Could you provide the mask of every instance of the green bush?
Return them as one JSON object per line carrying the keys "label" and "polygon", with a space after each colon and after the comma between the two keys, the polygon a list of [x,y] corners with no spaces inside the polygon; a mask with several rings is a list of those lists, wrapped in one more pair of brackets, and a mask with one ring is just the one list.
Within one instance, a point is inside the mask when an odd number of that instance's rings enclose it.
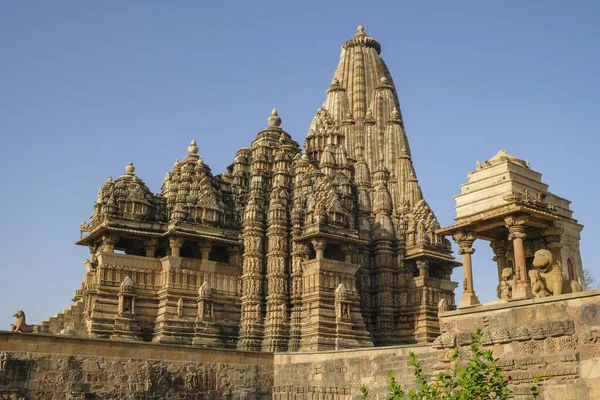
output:
{"label": "green bush", "polygon": [[[486,399],[503,400],[513,398],[513,392],[508,386],[511,380],[511,376],[505,376],[496,364],[498,360],[494,358],[491,350],[483,350],[481,345],[483,333],[478,329],[470,346],[471,356],[469,360],[464,360],[458,347],[454,349],[454,353],[450,359],[452,365],[449,373],[441,373],[435,376],[423,373],[418,357],[410,351],[410,364],[413,368],[417,389],[411,389],[406,393],[397,382],[391,369],[388,373],[388,389],[389,393],[388,400],[397,400],[401,399],[416,400],[456,399],[461,400]],[[530,389],[532,395],[527,399],[536,399],[539,394],[539,377],[535,377],[533,385]],[[368,389],[363,385],[360,389],[363,395],[362,399],[368,399]]]}

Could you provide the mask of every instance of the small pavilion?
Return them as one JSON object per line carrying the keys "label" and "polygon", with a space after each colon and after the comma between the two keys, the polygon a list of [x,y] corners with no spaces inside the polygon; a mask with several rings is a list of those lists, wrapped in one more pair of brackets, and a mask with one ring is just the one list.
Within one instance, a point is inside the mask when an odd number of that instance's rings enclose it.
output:
{"label": "small pavilion", "polygon": [[583,270],[579,248],[582,226],[573,219],[569,201],[548,191],[548,185],[541,181],[542,174],[531,169],[529,163],[500,150],[494,157],[481,163],[477,161],[476,170],[467,174],[468,183],[461,185],[461,193],[456,196],[456,224],[438,230],[437,234],[450,235],[459,246],[458,252],[462,257],[464,271],[463,288],[464,292],[459,304],[460,308],[476,306],[480,303],[475,291],[471,255],[475,252],[474,243],[477,239],[489,241],[498,270],[498,297],[505,300],[531,298],[532,293],[527,271],[532,268],[533,255],[537,250],[546,249],[551,251],[554,259],[561,263],[565,278],[577,281],[584,287]]}

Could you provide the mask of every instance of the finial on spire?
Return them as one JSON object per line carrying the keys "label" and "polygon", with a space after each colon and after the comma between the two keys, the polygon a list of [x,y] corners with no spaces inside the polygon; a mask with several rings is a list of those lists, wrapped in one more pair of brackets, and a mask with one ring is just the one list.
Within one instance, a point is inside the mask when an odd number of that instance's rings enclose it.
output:
{"label": "finial on spire", "polygon": [[268,119],[268,127],[279,127],[281,124],[281,119],[278,115],[277,109],[273,108],[271,115]]}
{"label": "finial on spire", "polygon": [[195,139],[192,139],[192,140],[189,147],[188,146],[188,151],[189,155],[194,155],[198,153],[198,147],[197,147]]}
{"label": "finial on spire", "polygon": [[113,180],[112,176],[109,176],[108,180],[106,181],[108,182],[112,182]]}
{"label": "finial on spire", "polygon": [[364,31],[365,29],[363,25],[361,23],[357,28],[357,32],[356,36],[366,36],[366,33]]}
{"label": "finial on spire", "polygon": [[179,167],[180,163],[179,164],[179,159],[176,159],[175,164],[174,162],[174,167]]}
{"label": "finial on spire", "polygon": [[130,161],[126,167],[125,166],[125,170],[128,175],[132,175],[134,173],[135,169],[135,168],[132,162]]}

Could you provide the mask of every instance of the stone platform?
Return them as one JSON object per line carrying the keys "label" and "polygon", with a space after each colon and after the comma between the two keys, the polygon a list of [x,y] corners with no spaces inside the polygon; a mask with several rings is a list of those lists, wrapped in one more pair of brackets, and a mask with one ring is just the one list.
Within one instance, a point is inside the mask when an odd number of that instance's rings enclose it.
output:
{"label": "stone platform", "polygon": [[73,338],[38,334],[28,334],[0,331],[0,361],[6,354],[6,362],[0,362],[0,399],[136,399],[214,399],[218,398],[245,399],[271,399],[273,369],[273,355],[268,353],[246,352],[222,349],[192,348],[188,346],[92,339]]}
{"label": "stone platform", "polygon": [[442,334],[433,345],[413,345],[296,353],[261,353],[219,349],[193,348],[186,346],[64,337],[39,334],[19,334],[0,331],[0,398],[51,399],[268,399],[360,399],[360,385],[368,386],[373,399],[382,399],[386,392],[387,372],[390,368],[405,388],[413,383],[413,371],[408,365],[408,353],[412,351],[418,354],[426,371],[442,370],[448,366],[448,357],[453,347],[467,345],[475,328],[483,329],[485,346],[492,349],[507,375],[511,375],[516,393],[524,393],[535,374],[542,377],[542,398],[552,400],[600,400],[600,290],[546,298],[485,305],[441,314]]}

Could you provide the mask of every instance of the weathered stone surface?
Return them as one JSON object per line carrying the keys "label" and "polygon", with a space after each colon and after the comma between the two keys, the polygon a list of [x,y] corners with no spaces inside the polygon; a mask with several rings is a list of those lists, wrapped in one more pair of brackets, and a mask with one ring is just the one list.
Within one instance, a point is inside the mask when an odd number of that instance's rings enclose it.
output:
{"label": "weathered stone surface", "polygon": [[[600,328],[590,328],[588,318],[579,318],[585,309],[600,305],[600,290],[592,292],[558,296],[551,299],[522,301],[444,313],[440,322],[444,332],[431,347],[419,346],[404,346],[348,351],[309,353],[300,355],[279,353],[275,355],[273,399],[287,399],[314,393],[335,393],[334,399],[360,399],[359,386],[365,384],[374,398],[384,398],[387,383],[386,374],[390,368],[404,388],[410,388],[414,381],[413,371],[408,365],[408,352],[413,351],[418,354],[426,371],[432,372],[446,370],[450,364],[449,358],[453,353],[455,344],[467,347],[477,326],[483,329],[485,347],[493,350],[494,356],[500,358],[498,364],[511,378],[516,395],[526,395],[534,376],[539,375],[542,380],[541,390],[544,399],[574,399],[589,400],[596,399],[600,389]],[[600,320],[596,320],[596,326],[600,326]]]}
{"label": "weathered stone surface", "polygon": [[26,399],[52,399],[65,398],[80,399],[267,399],[271,397],[273,371],[272,355],[223,350],[191,349],[178,346],[121,342],[104,340],[61,338],[43,335],[12,335],[0,331],[0,398],[13,394]]}

